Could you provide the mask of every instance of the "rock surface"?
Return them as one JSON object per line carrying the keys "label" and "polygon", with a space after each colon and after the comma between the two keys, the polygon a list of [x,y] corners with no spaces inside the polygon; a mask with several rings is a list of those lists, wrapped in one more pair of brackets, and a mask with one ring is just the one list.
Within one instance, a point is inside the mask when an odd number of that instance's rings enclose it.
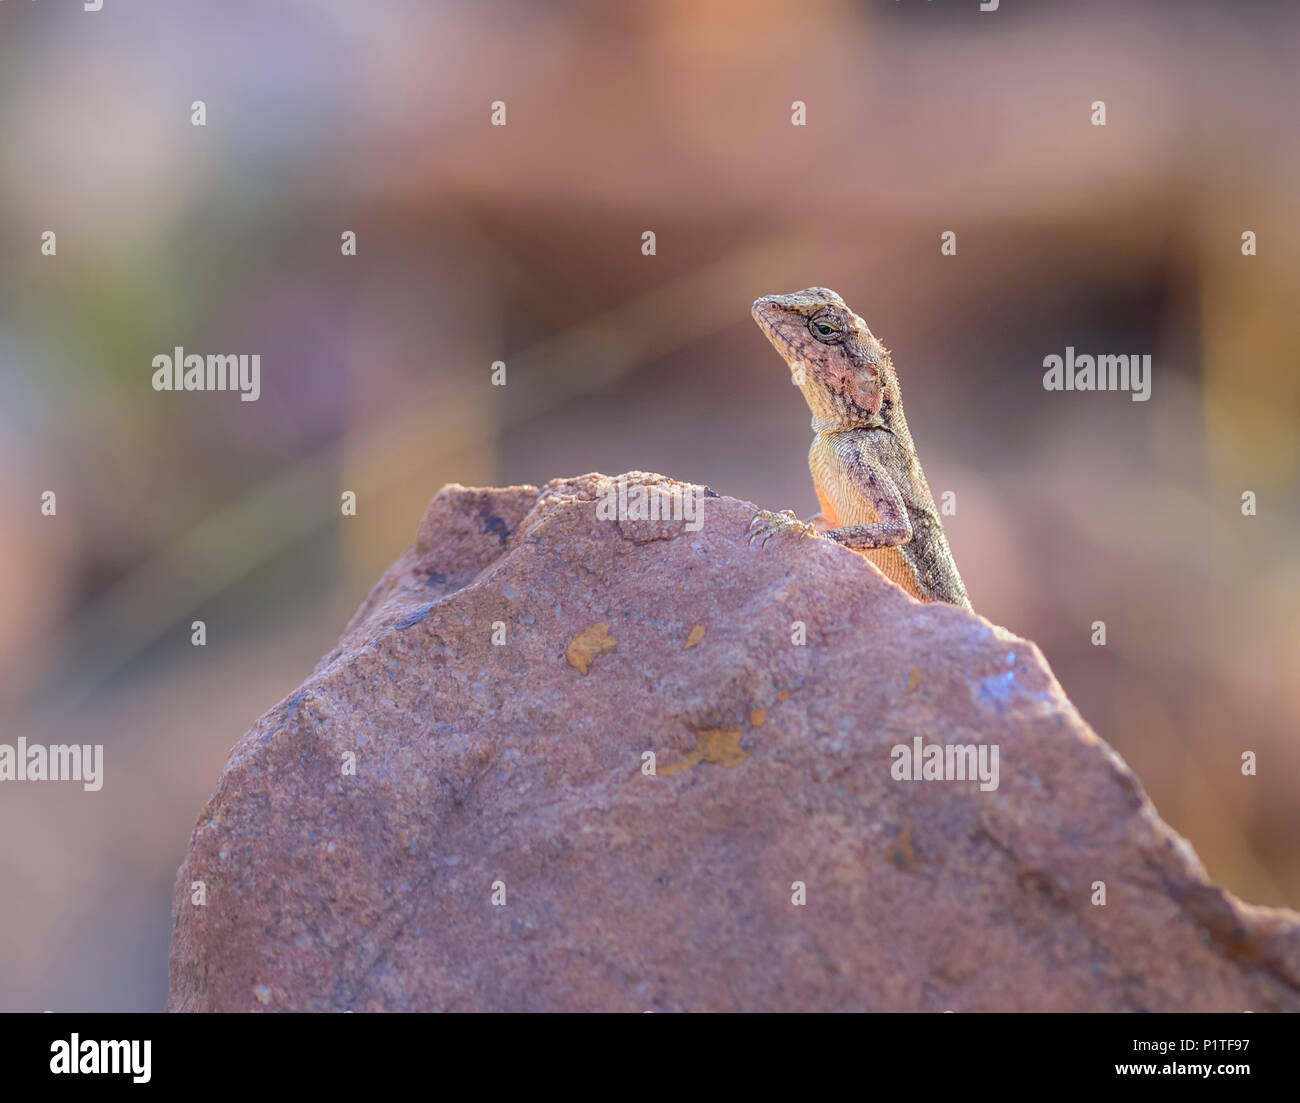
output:
{"label": "rock surface", "polygon": [[[780,537],[752,549],[744,538],[755,507],[708,492],[699,529],[688,521],[601,520],[596,499],[611,480],[594,474],[535,488],[444,488],[431,503],[412,548],[388,570],[310,678],[242,737],[194,830],[175,890],[169,1010],[1044,1010],[1300,1010],[1300,915],[1245,905],[1210,884],[1192,849],[1160,820],[1131,771],[1081,720],[1035,646],[954,607],[916,604],[857,554],[823,539]],[[891,748],[922,743],[997,745],[999,787],[983,791],[977,781],[895,781]],[[630,485],[683,487],[659,476],[631,473]],[[204,882],[206,905],[191,903],[192,882]]]}

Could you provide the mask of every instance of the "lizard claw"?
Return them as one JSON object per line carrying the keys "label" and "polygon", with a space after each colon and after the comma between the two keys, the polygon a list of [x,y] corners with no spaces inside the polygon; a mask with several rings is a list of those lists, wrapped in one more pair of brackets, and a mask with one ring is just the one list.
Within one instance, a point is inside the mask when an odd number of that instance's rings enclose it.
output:
{"label": "lizard claw", "polygon": [[774,535],[787,532],[793,528],[799,536],[817,535],[818,529],[814,524],[801,521],[790,509],[777,512],[760,509],[751,522],[749,533],[749,542],[751,546],[757,538],[761,546]]}

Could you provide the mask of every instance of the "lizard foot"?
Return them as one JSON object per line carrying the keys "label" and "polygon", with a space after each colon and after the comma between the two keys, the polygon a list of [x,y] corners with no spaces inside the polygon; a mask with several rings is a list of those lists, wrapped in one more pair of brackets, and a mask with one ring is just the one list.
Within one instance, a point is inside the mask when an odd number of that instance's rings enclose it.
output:
{"label": "lizard foot", "polygon": [[818,530],[815,524],[801,521],[790,509],[777,512],[760,509],[751,522],[749,533],[749,542],[751,546],[757,538],[761,546],[774,535],[787,533],[793,528],[799,536],[818,535]]}

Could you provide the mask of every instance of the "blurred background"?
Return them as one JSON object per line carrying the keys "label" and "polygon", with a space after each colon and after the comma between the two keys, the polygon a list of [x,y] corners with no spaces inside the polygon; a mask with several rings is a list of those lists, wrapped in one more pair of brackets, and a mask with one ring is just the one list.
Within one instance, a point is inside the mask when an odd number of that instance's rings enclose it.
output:
{"label": "blurred background", "polygon": [[[679,0],[438,3],[430,0],[109,0],[94,14],[72,0],[0,1],[0,739],[105,744],[105,786],[0,785],[0,1009],[158,1010],[166,999],[171,887],[195,820],[240,733],[303,680],[386,565],[403,551],[440,485],[534,483],[590,471],[655,470],[769,507],[817,512],[806,464],[810,415],[748,313],[755,296],[823,283],[839,290],[894,352],[912,429],[935,495],[955,491],[958,513],[944,522],[977,610],[1038,644],[1081,713],[1134,767],[1164,818],[1190,839],[1216,880],[1251,902],[1300,906],[1300,371],[1298,6],[1244,0],[977,4],[979,0]],[[153,392],[151,359],[174,348],[262,355],[262,398]],[[1043,391],[1043,357],[1076,350],[1153,355],[1153,397]],[[489,386],[491,361],[507,362],[508,387]],[[340,517],[341,490],[358,493],[358,516]],[[192,620],[207,622],[207,647],[190,646]],[[1244,750],[1258,754],[1258,777],[1240,775]],[[957,232],[957,256],[940,255],[942,231]],[[43,491],[57,492],[57,516],[40,516]],[[506,102],[507,126],[489,126],[494,100]],[[191,126],[192,101],[206,101],[207,126]],[[1092,101],[1106,101],[1107,126],[1091,126]],[[792,101],[807,103],[807,126],[791,126]],[[1258,516],[1241,515],[1244,490],[1258,494]],[[340,255],[345,230],[357,233],[358,256]],[[57,256],[41,255],[43,231],[57,232]],[[1258,256],[1241,255],[1245,230],[1258,234]],[[657,255],[641,255],[642,231],[657,233]],[[1090,643],[1095,620],[1107,623],[1107,646]]]}

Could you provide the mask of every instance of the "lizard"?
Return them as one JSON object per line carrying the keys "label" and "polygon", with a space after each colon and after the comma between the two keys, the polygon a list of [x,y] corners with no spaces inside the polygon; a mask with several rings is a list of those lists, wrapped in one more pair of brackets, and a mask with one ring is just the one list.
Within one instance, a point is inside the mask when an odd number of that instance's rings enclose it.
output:
{"label": "lizard", "polygon": [[905,419],[898,380],[888,350],[836,292],[820,286],[789,294],[768,295],[755,300],[751,315],[788,365],[812,412],[813,441],[808,460],[822,514],[804,523],[792,512],[759,510],[750,525],[749,544],[793,528],[801,535],[819,535],[863,553],[890,579],[918,600],[944,602],[973,611],[944,532]]}

